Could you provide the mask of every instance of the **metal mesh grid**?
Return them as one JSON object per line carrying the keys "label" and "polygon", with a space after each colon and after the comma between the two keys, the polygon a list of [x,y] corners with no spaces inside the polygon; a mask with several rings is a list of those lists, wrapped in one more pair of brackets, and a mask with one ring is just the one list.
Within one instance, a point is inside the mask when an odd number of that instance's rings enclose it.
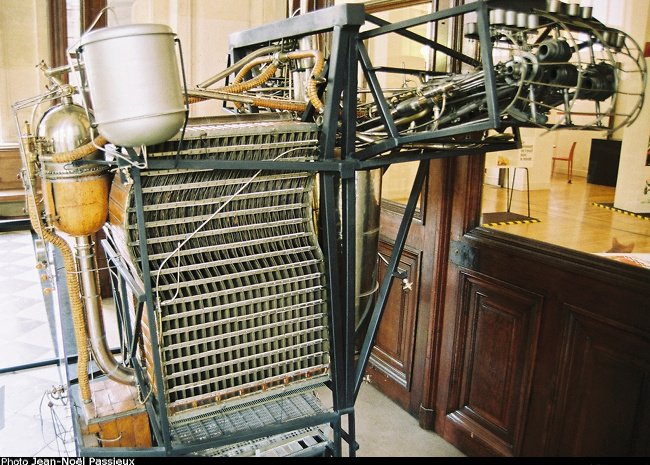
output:
{"label": "metal mesh grid", "polygon": [[172,441],[182,444],[197,442],[259,429],[283,423],[288,421],[308,417],[326,411],[316,396],[308,392],[302,392],[297,394],[277,398],[272,401],[258,402],[243,408],[219,411],[211,414],[188,419],[171,424]]}
{"label": "metal mesh grid", "polygon": [[[313,389],[315,384],[290,391],[280,392],[261,399],[251,401],[235,406],[219,408],[218,410],[189,417],[186,411],[184,415],[174,417],[170,425],[171,441],[178,445],[184,445],[227,437],[237,437],[236,435],[284,423],[288,421],[305,418],[329,411],[321,402]],[[203,456],[248,456],[252,455],[271,456],[281,456],[298,455],[304,451],[324,449],[329,439],[329,428],[326,424],[289,431],[275,435],[202,450],[195,454]]]}
{"label": "metal mesh grid", "polygon": [[328,426],[321,426],[319,427],[307,428],[294,431],[253,441],[248,441],[225,447],[203,451],[196,454],[201,456],[218,457],[245,457],[249,456],[270,457],[300,456],[300,454],[308,453],[312,456],[319,452],[324,454],[328,443]]}
{"label": "metal mesh grid", "polygon": [[[143,200],[152,291],[158,307],[157,321],[166,399],[171,413],[269,388],[296,380],[327,375],[328,371],[326,297],[323,259],[314,230],[312,204],[315,174],[308,172],[197,170],[143,170],[142,175]],[[310,161],[315,159],[319,133],[314,125],[293,121],[250,125],[238,124],[190,127],[179,156],[185,159],[272,160]],[[132,261],[139,267],[139,247],[134,200],[131,195],[125,228]],[[150,158],[176,157],[178,148],[177,140],[146,148]]]}

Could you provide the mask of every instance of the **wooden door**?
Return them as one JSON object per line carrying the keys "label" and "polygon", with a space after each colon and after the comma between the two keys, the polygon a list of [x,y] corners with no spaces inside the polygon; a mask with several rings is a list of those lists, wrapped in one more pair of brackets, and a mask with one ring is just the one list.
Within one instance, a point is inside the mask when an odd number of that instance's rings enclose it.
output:
{"label": "wooden door", "polygon": [[[437,291],[444,284],[445,275],[436,271],[440,266],[440,260],[447,261],[449,239],[441,231],[447,230],[450,217],[451,199],[442,195],[442,187],[448,184],[449,160],[431,160],[426,181],[420,197],[420,210],[411,224],[406,244],[397,269],[403,274],[393,284],[379,328],[374,348],[366,371],[370,382],[419,420],[421,426],[430,430],[434,427],[433,409],[429,401],[434,395],[437,363],[441,341],[433,335],[438,334],[441,323],[440,302],[441,294]],[[381,217],[379,256],[390,257],[402,214],[401,209],[384,205]],[[384,277],[385,263],[379,258],[379,281]]]}
{"label": "wooden door", "polygon": [[[399,262],[398,270],[402,275],[393,283],[366,372],[366,380],[374,385],[403,408],[417,416],[422,394],[422,366],[416,367],[418,344],[421,339],[417,337],[417,330],[419,303],[418,298],[421,288],[429,286],[429,280],[421,275],[423,263],[423,235],[424,229],[422,217],[414,219],[411,226],[407,244]],[[402,217],[399,207],[382,211],[378,257],[378,282],[382,282],[385,275],[387,261],[393,250],[395,234]]]}
{"label": "wooden door", "polygon": [[[398,266],[404,277],[395,278],[379,328],[374,348],[366,371],[368,380],[389,397],[418,419],[422,427],[432,429],[434,425],[434,411],[427,401],[433,397],[436,389],[437,366],[440,346],[439,338],[430,336],[438,333],[441,323],[440,300],[442,295],[439,291],[446,276],[438,271],[441,258],[444,262],[448,255],[449,240],[446,236],[451,212],[451,198],[443,195],[443,189],[450,185],[447,179],[450,165],[449,160],[429,160],[428,176],[420,197],[420,209],[410,226],[408,238]],[[397,0],[386,2],[377,0],[365,3],[365,12],[373,14],[389,11],[396,15],[386,18],[392,22],[423,15],[429,11],[439,11],[458,5],[461,0],[419,1]],[[379,283],[383,279],[386,267],[381,258],[390,256],[402,217],[403,208],[384,201],[380,220]],[[450,31],[463,28],[457,17],[438,24],[433,32],[421,31],[422,35],[432,35],[438,43],[453,47]],[[404,176],[399,180],[410,187],[410,176]],[[389,170],[400,170],[400,164],[390,166]],[[438,66],[435,59],[429,64],[434,67]],[[452,68],[459,70],[458,64],[453,64]],[[443,53],[440,58],[447,63]],[[402,59],[397,53],[394,59]],[[399,61],[392,66],[400,66]]]}
{"label": "wooden door", "polygon": [[431,333],[430,345],[440,344],[438,364],[432,368],[436,382],[424,404],[435,410],[435,431],[468,455],[525,456],[645,456],[650,452],[650,309],[647,298],[650,288],[648,270],[628,266],[602,258],[477,227],[483,169],[483,156],[454,158],[443,198],[451,199],[453,206],[447,234],[450,240],[449,261],[435,271],[446,276],[446,283],[439,291],[444,294],[440,333]]}
{"label": "wooden door", "polygon": [[[417,399],[410,399],[413,389],[415,338],[415,324],[417,320],[417,295],[420,284],[419,275],[419,267],[422,257],[421,250],[408,246],[403,253],[399,263],[399,269],[405,278],[393,278],[400,282],[394,283],[387,304],[387,309],[384,313],[373,351],[370,357],[366,378],[406,410],[411,411],[411,404],[417,404]],[[390,257],[393,244],[384,239],[380,241],[379,257]],[[382,259],[379,259],[379,282],[385,277],[386,265]]]}

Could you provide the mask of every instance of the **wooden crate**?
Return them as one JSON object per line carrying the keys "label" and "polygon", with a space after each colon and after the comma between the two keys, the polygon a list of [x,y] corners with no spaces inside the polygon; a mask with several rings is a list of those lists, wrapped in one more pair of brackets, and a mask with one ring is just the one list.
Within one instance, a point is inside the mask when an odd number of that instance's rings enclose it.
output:
{"label": "wooden crate", "polygon": [[152,447],[152,442],[148,416],[144,405],[139,402],[137,388],[133,386],[126,386],[104,378],[92,382],[91,387],[93,402],[81,405],[80,422],[83,443],[85,447]]}

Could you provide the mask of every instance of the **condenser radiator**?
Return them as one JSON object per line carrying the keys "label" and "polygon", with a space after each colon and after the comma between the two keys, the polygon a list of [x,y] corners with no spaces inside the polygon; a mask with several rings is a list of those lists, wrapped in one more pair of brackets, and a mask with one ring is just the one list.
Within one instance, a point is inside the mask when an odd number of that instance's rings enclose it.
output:
{"label": "condenser radiator", "polygon": [[[143,311],[140,326],[142,337],[137,357],[153,394],[158,395],[154,363],[159,358],[167,414],[172,425],[186,425],[226,406],[263,401],[275,393],[320,384],[329,379],[329,357],[326,271],[316,232],[314,203],[315,173],[307,171],[281,171],[250,169],[140,169],[141,200],[128,176],[116,174],[111,192],[108,237],[130,272],[143,280],[143,287],[153,295],[155,322]],[[180,147],[178,138],[146,149],[148,162],[184,160],[236,161],[289,161],[307,163],[317,159],[319,130],[315,124],[290,121],[226,120],[189,124]],[[297,418],[320,412],[319,406],[296,412]],[[154,357],[153,326],[158,337],[159,357]],[[145,226],[139,230],[138,208],[142,210]],[[182,442],[181,427],[171,431]],[[137,320],[135,307],[131,307],[131,319]],[[142,272],[148,267],[149,280]],[[148,266],[142,267],[145,254]],[[143,229],[147,238],[139,237]]]}

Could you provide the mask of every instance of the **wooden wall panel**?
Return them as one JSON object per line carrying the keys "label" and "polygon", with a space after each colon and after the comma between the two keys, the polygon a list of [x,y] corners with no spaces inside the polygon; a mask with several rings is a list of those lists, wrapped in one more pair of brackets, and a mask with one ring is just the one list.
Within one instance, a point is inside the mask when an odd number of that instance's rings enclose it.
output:
{"label": "wooden wall panel", "polygon": [[18,144],[0,144],[0,218],[9,217],[21,217],[26,216],[25,209],[25,192],[22,181],[20,177],[20,172],[22,168],[22,159]]}
{"label": "wooden wall panel", "polygon": [[[404,249],[398,267],[400,271],[405,271],[410,287],[403,288],[401,280],[395,278],[380,325],[374,348],[371,354],[367,371],[373,384],[377,385],[383,392],[408,411],[409,394],[412,388],[412,375],[415,346],[414,348],[419,281],[420,253],[412,249]],[[379,253],[388,259],[392,251],[392,244],[380,240]],[[378,278],[380,283],[386,271],[386,264],[379,259]]]}
{"label": "wooden wall panel", "polygon": [[614,322],[604,321],[583,309],[565,304],[566,321],[563,352],[559,368],[558,401],[553,430],[555,440],[552,446],[553,455],[568,456],[649,456],[650,446],[650,341],[633,333],[635,328],[624,328]]}
{"label": "wooden wall panel", "polygon": [[456,426],[469,432],[471,437],[479,436],[479,439],[501,455],[514,456],[520,446],[531,384],[532,366],[540,324],[542,297],[484,276],[462,272],[461,277],[461,287],[463,293],[456,323],[456,346],[450,401],[447,410],[448,417]]}
{"label": "wooden wall panel", "polygon": [[[450,369],[440,376],[451,386],[438,405],[443,410],[436,432],[469,455],[476,456],[593,457],[647,457],[650,453],[650,319],[647,300],[650,288],[646,270],[608,262],[599,264],[598,257],[551,250],[546,245],[530,243],[516,251],[491,241],[490,233],[479,230],[472,237],[473,253],[479,257],[475,271],[456,266],[455,300],[450,297],[444,331],[445,341],[452,341]],[[526,361],[512,361],[525,353]]]}
{"label": "wooden wall panel", "polygon": [[23,184],[20,178],[20,171],[22,168],[22,159],[18,145],[19,144],[0,144],[0,191],[17,190],[23,191]]}

